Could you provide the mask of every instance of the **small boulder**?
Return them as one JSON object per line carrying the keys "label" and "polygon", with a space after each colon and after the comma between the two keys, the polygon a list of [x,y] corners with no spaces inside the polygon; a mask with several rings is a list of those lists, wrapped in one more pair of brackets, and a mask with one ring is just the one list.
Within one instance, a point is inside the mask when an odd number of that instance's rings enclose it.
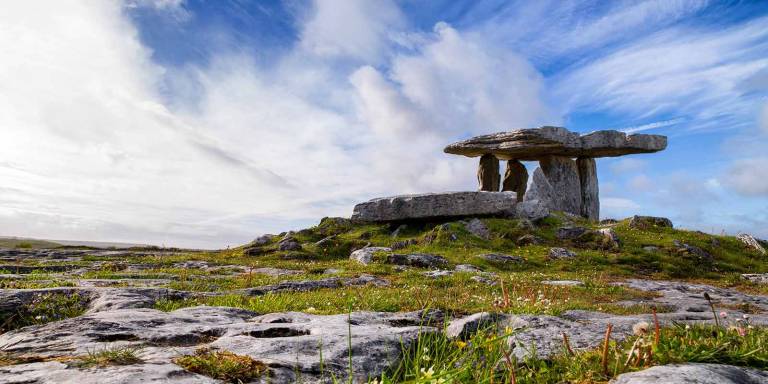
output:
{"label": "small boulder", "polygon": [[481,258],[491,263],[500,264],[520,263],[525,261],[522,257],[503,254],[497,254],[485,254],[478,256]]}
{"label": "small boulder", "polygon": [[422,275],[423,275],[430,278],[439,278],[448,276],[452,275],[455,271],[445,270],[435,270],[431,271],[423,272]]}
{"label": "small boulder", "polygon": [[745,246],[757,252],[762,255],[766,255],[766,251],[756,238],[748,234],[743,233],[738,235],[737,234],[737,239],[741,241]]}
{"label": "small boulder", "polygon": [[768,382],[768,372],[742,367],[728,365],[687,363],[683,364],[665,365],[652,367],[641,371],[621,374],[613,380],[610,384],[758,384]]}
{"label": "small boulder", "polygon": [[468,340],[476,333],[481,330],[496,326],[501,322],[506,319],[506,315],[486,312],[481,312],[451,321],[445,331],[446,335],[450,338],[454,338],[464,340]]}
{"label": "small boulder", "polygon": [[278,247],[277,247],[279,251],[294,251],[301,250],[301,244],[294,238],[290,234],[281,239],[278,243]]}
{"label": "small boulder", "polygon": [[482,275],[471,276],[470,280],[491,286],[493,286],[497,284],[497,280],[493,279],[493,275],[484,276]]}
{"label": "small boulder", "polygon": [[563,259],[571,259],[577,256],[578,254],[565,248],[554,247],[549,250],[549,258],[554,260]]}
{"label": "small boulder", "polygon": [[588,231],[587,228],[581,227],[559,227],[556,232],[556,237],[561,240],[570,240],[575,239],[583,235]]}
{"label": "small boulder", "polygon": [[519,246],[523,246],[535,244],[542,244],[544,240],[537,236],[531,234],[527,234],[522,236],[521,236],[517,239],[515,243]]}
{"label": "small boulder", "polygon": [[483,271],[479,268],[473,265],[469,264],[458,264],[454,269],[455,271],[460,272],[480,272]]}
{"label": "small boulder", "polygon": [[437,268],[447,266],[449,262],[444,258],[438,255],[419,253],[414,253],[412,254],[393,254],[389,256],[388,261],[390,264],[404,265],[425,268]]}
{"label": "small boulder", "polygon": [[714,260],[714,256],[709,253],[701,248],[674,240],[673,245],[675,246],[675,250],[678,255],[691,257],[695,258],[700,261],[710,263]]}
{"label": "small boulder", "polygon": [[259,256],[268,253],[268,250],[265,249],[257,246],[258,247],[249,247],[244,249],[244,255],[247,256]]}
{"label": "small boulder", "polygon": [[647,252],[652,253],[658,251],[659,249],[657,246],[649,245],[645,246],[643,246],[642,249]]}
{"label": "small boulder", "polygon": [[742,279],[748,280],[750,282],[758,284],[768,284],[768,273],[763,273],[759,274],[741,274]]}
{"label": "small boulder", "polygon": [[350,255],[350,259],[355,260],[360,263],[364,265],[370,264],[373,260],[374,255],[378,252],[383,253],[390,254],[392,251],[392,249],[387,247],[366,247],[352,252]]}
{"label": "small boulder", "polygon": [[618,222],[618,220],[610,218],[606,218],[608,219],[604,219],[599,222],[600,225],[608,225],[617,224]]}
{"label": "small boulder", "polygon": [[261,236],[260,236],[254,240],[249,244],[252,246],[261,246],[269,244],[275,236],[270,234],[265,234]]}
{"label": "small boulder", "polygon": [[542,284],[553,286],[583,286],[584,284],[583,282],[576,280],[544,280],[546,281],[542,281]]}
{"label": "small boulder", "polygon": [[476,236],[486,240],[490,239],[490,232],[486,225],[480,219],[474,218],[464,224],[467,231]]}
{"label": "small boulder", "polygon": [[620,246],[620,241],[618,236],[616,232],[611,228],[602,228],[597,230],[597,231],[602,237],[603,248],[612,249],[618,249]]}
{"label": "small boulder", "polygon": [[673,228],[673,224],[669,219],[661,217],[645,216],[640,216],[636,215],[631,218],[629,225],[630,228],[638,229],[659,228]]}

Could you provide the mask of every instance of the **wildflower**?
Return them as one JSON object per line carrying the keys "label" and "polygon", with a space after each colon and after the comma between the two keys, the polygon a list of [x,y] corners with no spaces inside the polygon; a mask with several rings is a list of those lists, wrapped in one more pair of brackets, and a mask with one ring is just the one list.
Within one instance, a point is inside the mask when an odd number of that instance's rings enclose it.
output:
{"label": "wildflower", "polygon": [[429,379],[434,375],[434,371],[433,366],[430,366],[429,369],[426,370],[423,368],[420,369],[421,374],[426,378]]}
{"label": "wildflower", "polygon": [[456,346],[460,349],[462,349],[466,347],[467,345],[467,343],[463,341],[456,341]]}
{"label": "wildflower", "polygon": [[313,307],[308,307],[306,310],[306,312],[313,312],[317,310]]}
{"label": "wildflower", "polygon": [[720,317],[725,318],[729,317],[728,316],[728,314],[724,311],[722,312],[720,312]]}
{"label": "wildflower", "polygon": [[633,334],[637,336],[643,336],[647,334],[648,334],[650,325],[647,322],[643,321],[637,323],[633,325],[632,330],[633,328]]}

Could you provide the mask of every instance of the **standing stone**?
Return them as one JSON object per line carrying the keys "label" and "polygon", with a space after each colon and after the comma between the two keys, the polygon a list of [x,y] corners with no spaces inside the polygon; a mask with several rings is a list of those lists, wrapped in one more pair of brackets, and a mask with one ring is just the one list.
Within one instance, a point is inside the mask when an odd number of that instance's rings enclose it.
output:
{"label": "standing stone", "polygon": [[489,191],[494,192],[499,191],[500,178],[499,169],[499,161],[493,154],[486,154],[481,156],[477,175],[480,188],[481,191]]}
{"label": "standing stone", "polygon": [[513,191],[517,193],[517,201],[522,202],[524,198],[526,188],[527,188],[528,173],[524,165],[518,160],[509,160],[507,162],[506,169],[502,185],[502,191]]}
{"label": "standing stone", "polygon": [[581,187],[576,162],[568,157],[556,156],[545,156],[540,162],[540,166],[546,178],[555,192],[554,199],[555,205],[554,209],[557,210],[574,214],[581,215]]}
{"label": "standing stone", "polygon": [[556,193],[554,189],[547,179],[540,167],[537,167],[534,171],[532,179],[532,183],[529,190],[525,193],[524,198],[525,201],[538,201],[543,206],[551,210],[555,210],[557,209],[555,201],[555,197]]}
{"label": "standing stone", "polygon": [[581,215],[593,221],[599,220],[599,190],[596,169],[596,162],[594,158],[578,158],[576,161],[580,183],[581,197]]}

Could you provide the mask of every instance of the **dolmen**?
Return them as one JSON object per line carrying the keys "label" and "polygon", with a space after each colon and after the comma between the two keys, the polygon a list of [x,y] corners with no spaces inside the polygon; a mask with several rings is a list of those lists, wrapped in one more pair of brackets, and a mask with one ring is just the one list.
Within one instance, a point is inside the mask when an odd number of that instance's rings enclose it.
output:
{"label": "dolmen", "polygon": [[[477,175],[479,192],[454,192],[439,194],[407,195],[376,199],[355,206],[352,218],[357,220],[379,222],[448,217],[499,215],[533,218],[549,210],[560,211],[582,216],[592,220],[599,220],[599,191],[595,158],[657,152],[667,148],[667,138],[661,135],[631,134],[613,130],[598,131],[582,135],[562,127],[545,126],[479,136],[451,144],[444,149],[445,153],[480,158]],[[534,170],[532,184],[528,188],[528,173],[521,161],[539,161],[539,166]],[[500,177],[499,160],[506,160],[505,177]]]}

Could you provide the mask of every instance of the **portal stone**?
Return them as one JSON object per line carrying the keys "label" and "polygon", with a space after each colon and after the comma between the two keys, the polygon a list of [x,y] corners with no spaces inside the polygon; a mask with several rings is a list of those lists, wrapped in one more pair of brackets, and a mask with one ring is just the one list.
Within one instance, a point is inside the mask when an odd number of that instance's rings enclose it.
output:
{"label": "portal stone", "polygon": [[556,156],[547,156],[540,161],[541,168],[549,183],[555,191],[554,202],[554,210],[572,213],[577,215],[581,215],[581,187],[576,162],[568,157]]}
{"label": "portal stone", "polygon": [[596,162],[594,158],[578,158],[576,161],[580,183],[581,195],[581,215],[593,221],[599,220],[599,193],[598,180],[596,170]]}
{"label": "portal stone", "polygon": [[517,201],[522,203],[525,193],[527,187],[528,175],[527,169],[525,167],[519,160],[509,160],[507,162],[505,174],[502,185],[502,191],[513,191],[517,193]]}
{"label": "portal stone", "polygon": [[551,210],[556,210],[555,197],[556,193],[554,189],[547,179],[540,167],[537,167],[534,171],[531,185],[524,197],[524,201],[538,201],[543,206]]}
{"label": "portal stone", "polygon": [[481,156],[477,175],[480,188],[481,191],[489,191],[494,192],[499,191],[500,178],[499,169],[499,160],[494,155],[486,154]]}

